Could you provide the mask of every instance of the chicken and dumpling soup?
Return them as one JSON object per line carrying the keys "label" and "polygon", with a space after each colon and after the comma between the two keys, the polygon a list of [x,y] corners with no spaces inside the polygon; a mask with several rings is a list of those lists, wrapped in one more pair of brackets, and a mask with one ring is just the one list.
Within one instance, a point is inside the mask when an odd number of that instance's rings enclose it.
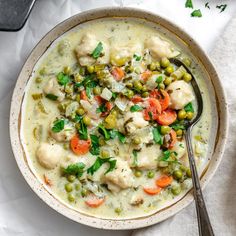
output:
{"label": "chicken and dumpling soup", "polygon": [[[197,111],[195,95],[190,82],[192,78],[183,66],[177,67],[170,62],[170,58],[177,57],[185,63],[190,69],[194,67],[193,63],[180,48],[161,34],[156,28],[133,19],[108,18],[85,23],[68,32],[55,41],[36,65],[34,73],[28,84],[24,104],[22,129],[25,150],[34,172],[52,194],[69,206],[81,212],[103,218],[132,218],[150,214],[175,202],[191,188],[191,172],[189,167],[184,136],[187,122],[193,119]],[[211,125],[211,109],[208,91],[203,78],[194,71],[202,92],[204,103],[204,109],[201,121],[194,127],[192,140],[196,160],[199,168],[206,163]]]}

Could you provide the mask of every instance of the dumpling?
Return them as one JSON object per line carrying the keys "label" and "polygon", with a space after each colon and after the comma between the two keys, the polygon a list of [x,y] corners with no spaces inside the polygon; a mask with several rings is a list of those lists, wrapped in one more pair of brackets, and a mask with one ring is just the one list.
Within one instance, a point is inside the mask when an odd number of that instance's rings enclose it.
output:
{"label": "dumpling", "polygon": [[37,150],[36,151],[36,155],[37,159],[41,166],[42,166],[47,169],[53,169],[58,165],[63,154],[63,149],[60,145],[56,144],[42,143],[41,142]]}
{"label": "dumpling", "polygon": [[109,53],[109,48],[107,44],[105,42],[101,42],[103,47],[102,53],[104,54],[103,56],[98,58],[99,59],[94,59],[91,55],[97,46],[100,41],[97,39],[95,35],[90,33],[86,33],[82,38],[80,44],[77,46],[76,51],[76,55],[79,62],[81,66],[86,66],[94,64],[96,62],[99,64],[105,64],[109,63],[110,56]]}
{"label": "dumpling", "polygon": [[195,99],[194,94],[192,89],[190,85],[184,81],[182,80],[177,80],[179,81],[175,81],[168,86],[167,89],[168,94],[169,92],[170,98],[170,108],[177,109],[177,110],[182,109],[189,103]]}
{"label": "dumpling", "polygon": [[145,48],[147,48],[150,52],[151,55],[154,59],[159,60],[164,57],[165,57],[169,58],[174,56],[177,53],[175,52],[174,52],[169,42],[163,40],[159,37],[157,36],[153,36],[149,38],[145,41]]}
{"label": "dumpling", "polygon": [[65,93],[62,91],[63,87],[59,85],[57,79],[55,78],[53,78],[49,80],[45,85],[43,89],[44,93],[47,94],[52,94],[56,96],[57,96],[57,100],[61,102],[62,101],[63,101],[65,97]]}

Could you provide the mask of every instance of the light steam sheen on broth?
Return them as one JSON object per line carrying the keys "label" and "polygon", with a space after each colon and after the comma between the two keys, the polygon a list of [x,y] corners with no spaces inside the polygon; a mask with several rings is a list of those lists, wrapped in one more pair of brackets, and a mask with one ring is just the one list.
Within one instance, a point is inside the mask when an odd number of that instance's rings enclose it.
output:
{"label": "light steam sheen on broth", "polygon": [[[156,29],[134,20],[108,19],[89,22],[69,32],[57,40],[37,65],[37,69],[28,86],[25,105],[23,131],[27,155],[31,160],[34,171],[56,197],[73,208],[87,214],[105,218],[132,218],[150,214],[176,201],[191,188],[191,172],[189,168],[184,137],[186,121],[192,120],[197,111],[195,97],[191,84],[191,75],[187,73],[184,67],[177,67],[170,63],[169,58],[177,57],[192,69],[191,60],[175,45],[162,36]],[[201,120],[193,132],[193,143],[196,160],[199,168],[206,158],[211,120],[209,103],[209,99],[203,79],[197,76],[203,95],[205,106]]]}

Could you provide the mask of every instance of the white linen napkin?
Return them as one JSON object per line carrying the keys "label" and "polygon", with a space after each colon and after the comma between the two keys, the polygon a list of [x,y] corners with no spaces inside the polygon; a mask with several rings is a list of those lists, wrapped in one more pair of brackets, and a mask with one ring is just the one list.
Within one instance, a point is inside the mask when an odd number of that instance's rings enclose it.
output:
{"label": "white linen napkin", "polygon": [[[230,135],[225,159],[215,177],[204,192],[214,228],[219,235],[236,235],[235,221],[236,215],[235,199],[236,193],[236,183],[233,171],[236,166],[236,161],[233,157],[236,150],[234,145],[236,140],[233,134],[236,130],[236,107],[233,102],[236,98],[234,90],[236,86],[235,72],[236,58],[236,37],[235,33],[236,19],[231,23],[231,31],[229,27],[222,38],[224,30],[236,9],[236,1],[224,0],[228,5],[225,11],[221,13],[215,7],[220,1],[210,1],[211,10],[205,9],[203,1],[193,0],[196,9],[202,8],[203,18],[191,18],[190,14],[192,10],[184,8],[185,0],[85,0],[81,1],[75,0],[39,0],[36,4],[24,28],[18,32],[0,32],[0,148],[1,152],[0,159],[0,236],[63,236],[67,235],[74,236],[80,235],[87,236],[95,234],[99,236],[120,236],[130,235],[132,231],[107,231],[94,229],[72,222],[54,211],[40,201],[26,183],[17,167],[11,150],[8,131],[9,110],[12,91],[21,68],[31,50],[42,37],[57,24],[69,17],[79,12],[98,7],[109,6],[131,6],[148,10],[167,18],[186,30],[208,52],[214,49],[211,55],[216,64],[228,93],[231,115],[231,124]],[[172,218],[152,227],[136,231],[132,234],[136,236],[159,235],[197,235],[197,229],[194,206],[190,206]],[[221,38],[218,43],[214,44],[220,36]]]}

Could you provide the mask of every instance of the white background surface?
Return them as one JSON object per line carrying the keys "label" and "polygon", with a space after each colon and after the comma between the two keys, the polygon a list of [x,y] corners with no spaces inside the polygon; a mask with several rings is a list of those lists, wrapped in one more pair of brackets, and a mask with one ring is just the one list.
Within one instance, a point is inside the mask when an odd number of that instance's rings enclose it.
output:
{"label": "white background surface", "polygon": [[[230,112],[230,132],[224,159],[214,178],[204,192],[209,211],[216,234],[227,236],[236,235],[236,180],[235,176],[236,162],[236,103],[236,30],[236,3],[232,1],[224,1],[228,6],[224,13],[219,14],[217,9],[213,9],[215,4],[223,1],[211,1],[212,10],[204,9],[203,1],[194,1],[196,8],[201,7],[204,17],[200,18],[193,18],[189,17],[191,10],[184,7],[185,0],[110,0],[63,0],[38,0],[32,12],[29,20],[21,31],[13,33],[0,32],[0,151],[0,236],[75,236],[104,235],[123,236],[130,235],[132,231],[107,231],[90,228],[71,221],[51,209],[37,197],[26,183],[18,169],[11,150],[9,138],[8,123],[11,96],[18,75],[22,66],[33,47],[50,29],[63,20],[75,14],[88,9],[105,6],[132,6],[146,9],[170,19],[190,33],[200,44],[213,60],[224,84],[228,97]],[[197,235],[197,229],[194,206],[193,204],[174,217],[156,226],[135,232],[136,236],[171,235]],[[235,18],[225,30],[226,26],[234,14]]]}

